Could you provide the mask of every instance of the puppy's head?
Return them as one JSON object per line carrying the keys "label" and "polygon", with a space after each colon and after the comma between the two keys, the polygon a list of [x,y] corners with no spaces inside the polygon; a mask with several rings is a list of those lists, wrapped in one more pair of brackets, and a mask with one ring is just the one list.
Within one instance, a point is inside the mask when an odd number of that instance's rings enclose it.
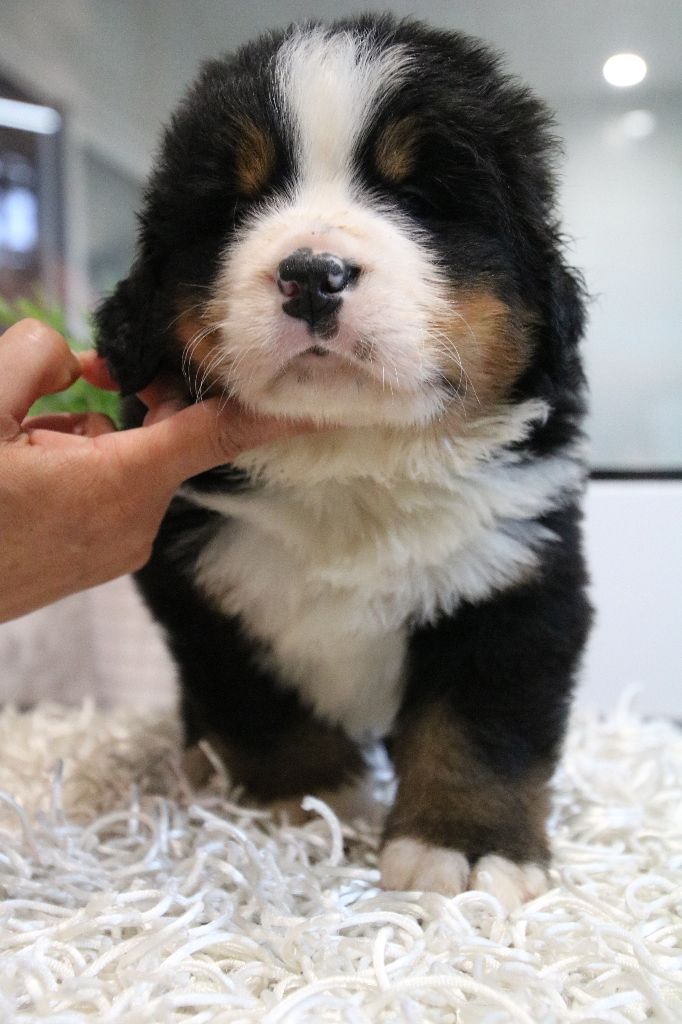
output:
{"label": "puppy's head", "polygon": [[555,393],[582,324],[578,288],[561,263],[553,217],[553,187],[548,163],[552,150],[544,109],[522,88],[502,75],[491,53],[463,36],[433,31],[417,23],[370,17],[325,27],[310,24],[263,38],[229,58],[207,64],[170,124],[146,194],[136,265],[98,314],[99,347],[126,392],[140,390],[160,369],[183,374],[192,397],[223,391],[261,412],[355,425],[390,424],[409,427],[454,413],[470,416],[551,384]]}

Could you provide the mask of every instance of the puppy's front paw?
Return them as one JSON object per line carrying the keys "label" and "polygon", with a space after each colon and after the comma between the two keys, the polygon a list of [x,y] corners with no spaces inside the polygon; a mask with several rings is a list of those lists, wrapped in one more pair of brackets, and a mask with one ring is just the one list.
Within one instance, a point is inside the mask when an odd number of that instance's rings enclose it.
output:
{"label": "puppy's front paw", "polygon": [[400,837],[387,843],[380,855],[379,862],[382,887],[391,890],[405,890],[436,891],[450,896],[459,894],[468,887],[470,867],[467,857],[459,851],[434,846],[409,837]]}
{"label": "puppy's front paw", "polygon": [[409,837],[402,837],[388,842],[381,853],[379,861],[382,885],[385,889],[404,890],[435,891],[448,896],[456,895],[468,889],[479,890],[494,895],[508,912],[544,892],[548,884],[546,872],[540,865],[533,863],[517,864],[500,855],[490,854],[478,860],[472,870],[466,856],[459,851],[431,845]]}
{"label": "puppy's front paw", "polygon": [[548,887],[548,879],[545,869],[540,865],[533,862],[518,864],[500,855],[488,854],[477,861],[472,871],[468,888],[487,892],[496,897],[505,908],[510,911],[545,892]]}

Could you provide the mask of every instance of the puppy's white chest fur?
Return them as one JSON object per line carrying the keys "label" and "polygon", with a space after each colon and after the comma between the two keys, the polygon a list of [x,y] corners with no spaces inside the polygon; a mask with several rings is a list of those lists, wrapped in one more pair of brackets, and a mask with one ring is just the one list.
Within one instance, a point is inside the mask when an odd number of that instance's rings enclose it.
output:
{"label": "puppy's white chest fur", "polygon": [[[355,460],[355,475],[342,471],[337,446],[326,462],[314,459],[306,479],[297,474],[295,455],[278,461],[279,479],[271,477],[251,491],[233,495],[190,495],[192,500],[229,517],[200,554],[196,568],[197,584],[224,613],[238,616],[246,633],[259,642],[263,660],[323,718],[342,725],[353,735],[387,732],[395,716],[403,693],[408,629],[412,624],[432,621],[441,613],[452,612],[461,600],[478,600],[531,574],[535,566],[537,547],[551,535],[533,520],[554,504],[557,493],[576,480],[578,467],[571,459],[554,459],[524,467],[506,463],[479,465],[460,449],[432,452],[433,464],[405,450],[388,452],[379,444],[363,458],[375,472],[364,473],[361,458]],[[303,441],[318,448],[323,441]]]}
{"label": "puppy's white chest fur", "polygon": [[[275,670],[278,678],[293,687],[318,714],[334,722],[342,722],[354,735],[369,730],[383,732],[390,726],[400,698],[400,680],[405,648],[405,626],[385,613],[383,596],[393,589],[393,570],[386,552],[381,554],[370,536],[371,528],[355,498],[330,485],[320,484],[312,490],[270,488],[221,501],[222,510],[235,518],[227,522],[204,550],[198,564],[198,582],[226,613],[238,615],[248,635],[266,644],[261,659]],[[359,520],[365,521],[369,532],[362,534]],[[383,534],[384,523],[374,526]]]}

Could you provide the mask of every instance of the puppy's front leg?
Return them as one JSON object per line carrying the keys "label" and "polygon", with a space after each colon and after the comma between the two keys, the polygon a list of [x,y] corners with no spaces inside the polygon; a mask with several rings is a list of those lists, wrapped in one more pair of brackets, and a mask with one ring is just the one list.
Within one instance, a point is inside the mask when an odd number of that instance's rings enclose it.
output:
{"label": "puppy's front leg", "polygon": [[487,889],[510,908],[542,891],[549,854],[545,825],[549,802],[549,782],[560,751],[575,673],[590,623],[590,607],[585,595],[585,573],[581,557],[576,516],[569,510],[547,520],[558,540],[547,547],[538,577],[478,604],[464,603],[452,616],[416,630],[411,638],[408,686],[392,749],[400,784],[395,805],[387,823],[381,866],[384,886],[405,889],[430,889],[456,894],[468,887]]}
{"label": "puppy's front leg", "polygon": [[512,778],[505,778],[486,763],[446,700],[439,700],[420,712],[409,713],[394,740],[394,758],[399,779],[396,801],[387,822],[380,864],[384,888],[411,890],[435,890],[452,896],[468,888],[484,889],[495,894],[508,909],[543,892],[546,885],[545,867],[549,857],[545,826],[548,804],[548,770],[537,766]]}

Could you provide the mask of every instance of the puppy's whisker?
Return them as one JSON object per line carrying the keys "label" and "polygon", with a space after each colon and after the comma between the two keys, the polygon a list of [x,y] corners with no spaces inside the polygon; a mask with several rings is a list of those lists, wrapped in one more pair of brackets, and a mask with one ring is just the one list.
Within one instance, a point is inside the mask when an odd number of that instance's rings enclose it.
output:
{"label": "puppy's whisker", "polygon": [[191,291],[197,290],[197,289],[209,291],[213,291],[214,286],[212,285],[203,284],[192,282],[179,282],[179,287],[187,289]]}
{"label": "puppy's whisker", "polygon": [[197,346],[200,342],[204,333],[203,329],[197,332],[196,332],[186,344],[183,349],[182,364],[183,370],[188,364]]}
{"label": "puppy's whisker", "polygon": [[[470,387],[476,401],[480,406],[480,400],[473,383],[465,368],[459,349],[453,339],[443,331],[433,329],[429,333],[429,337],[435,348],[449,358],[453,357],[460,374],[457,387],[461,389],[462,382],[464,385],[463,392],[465,396]],[[478,340],[472,327],[460,316],[468,328],[473,339]]]}
{"label": "puppy's whisker", "polygon": [[197,391],[199,400],[203,400],[205,389],[211,384],[211,375],[216,368],[222,363],[222,353],[214,354],[202,363],[203,369],[203,374]]}
{"label": "puppy's whisker", "polygon": [[231,395],[227,386],[228,385],[223,386],[218,404],[217,414],[219,415],[225,410],[231,399]]}
{"label": "puppy's whisker", "polygon": [[436,393],[448,395],[457,401],[460,405],[464,414],[467,415],[467,409],[462,392],[444,373],[438,370],[437,378],[432,382],[431,386]]}
{"label": "puppy's whisker", "polygon": [[[479,346],[480,342],[476,331],[459,309],[450,304],[450,313],[463,323],[468,332],[469,339],[475,346]],[[471,387],[476,400],[480,405],[480,400],[474,388],[473,383],[464,370],[464,366],[458,349],[453,339],[443,331],[436,331],[437,335],[446,341],[452,348],[456,354],[459,364],[465,374],[468,383]]]}
{"label": "puppy's whisker", "polygon": [[204,319],[205,302],[201,301],[186,307],[183,307],[178,314],[169,321],[166,326],[166,330],[170,330],[176,324],[184,317],[197,310],[201,311],[198,318],[200,320]]}
{"label": "puppy's whisker", "polygon": [[[433,346],[435,350],[443,355],[448,363],[452,360],[453,355],[455,365],[459,371],[459,375],[456,384],[457,389],[462,393],[466,395],[470,382],[458,352],[455,348],[439,339],[433,339]],[[453,381],[445,368],[441,366],[437,371],[440,377]]]}
{"label": "puppy's whisker", "polygon": [[250,355],[267,353],[275,339],[266,338],[255,343],[241,347],[235,357],[231,352],[227,354],[225,360],[225,367],[227,380],[225,386],[228,398],[237,397],[239,384],[248,386],[253,379],[256,369],[255,365],[246,381],[237,381],[238,370]]}
{"label": "puppy's whisker", "polygon": [[184,347],[181,363],[181,371],[189,386],[191,384],[190,377],[191,360],[200,343],[215,330],[215,326],[211,324],[197,332]]}
{"label": "puppy's whisker", "polygon": [[201,392],[206,380],[207,374],[216,362],[222,359],[222,353],[214,351],[208,351],[203,357],[197,365],[195,369],[193,390],[199,397],[201,401]]}

